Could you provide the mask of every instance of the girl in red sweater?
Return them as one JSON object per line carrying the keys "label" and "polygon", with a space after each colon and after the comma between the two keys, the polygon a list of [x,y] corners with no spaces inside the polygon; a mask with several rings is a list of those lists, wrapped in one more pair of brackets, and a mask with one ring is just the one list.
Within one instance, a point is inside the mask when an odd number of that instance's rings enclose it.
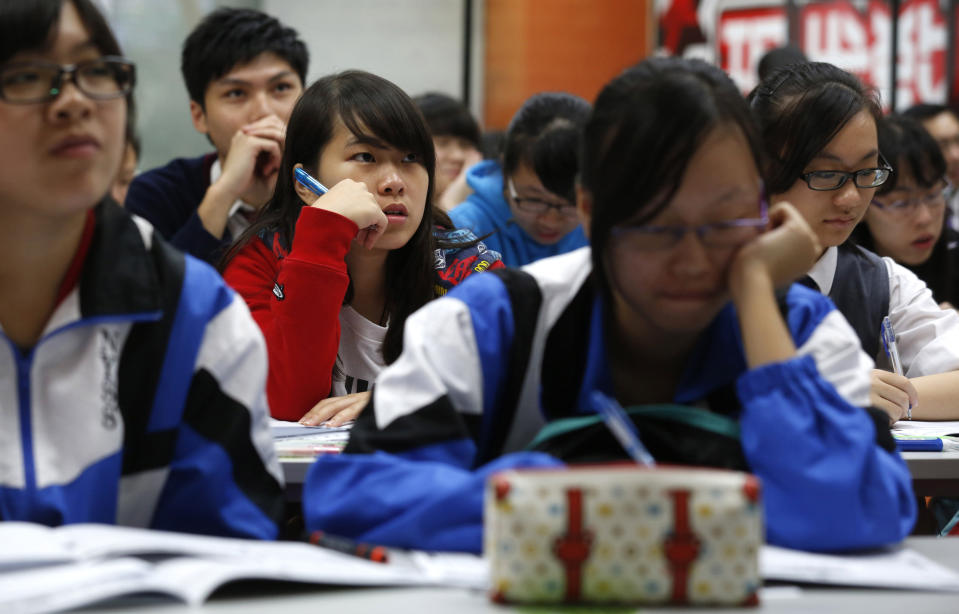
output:
{"label": "girl in red sweater", "polygon": [[[473,272],[503,267],[498,254],[489,250],[469,231],[453,229],[447,215],[432,206],[435,158],[429,131],[411,99],[392,82],[362,71],[349,71],[322,78],[306,90],[294,109],[287,128],[285,148],[275,193],[254,224],[238,239],[224,260],[224,279],[243,296],[266,339],[269,353],[268,399],[273,417],[306,423],[339,425],[355,417],[369,399],[369,388],[379,370],[400,355],[405,317],[430,300],[442,294]],[[294,169],[303,168],[331,190],[320,198],[294,181]]]}

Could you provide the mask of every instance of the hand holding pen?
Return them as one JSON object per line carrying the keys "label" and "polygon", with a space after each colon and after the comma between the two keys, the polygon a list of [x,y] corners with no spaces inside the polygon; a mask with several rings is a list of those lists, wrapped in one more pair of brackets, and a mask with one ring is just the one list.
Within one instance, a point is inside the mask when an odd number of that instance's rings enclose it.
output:
{"label": "hand holding pen", "polygon": [[910,380],[904,376],[901,360],[898,349],[898,341],[888,316],[883,321],[880,333],[884,349],[895,372],[877,369],[872,372],[870,403],[888,414],[892,423],[902,419],[912,419],[912,412],[918,404],[918,393]]}
{"label": "hand holding pen", "polygon": [[374,197],[363,183],[345,179],[328,189],[303,169],[298,167],[294,171],[296,181],[314,194],[322,197],[315,200],[310,206],[335,212],[353,221],[360,229],[355,240],[368,249],[372,248],[375,243],[387,228],[388,220]]}

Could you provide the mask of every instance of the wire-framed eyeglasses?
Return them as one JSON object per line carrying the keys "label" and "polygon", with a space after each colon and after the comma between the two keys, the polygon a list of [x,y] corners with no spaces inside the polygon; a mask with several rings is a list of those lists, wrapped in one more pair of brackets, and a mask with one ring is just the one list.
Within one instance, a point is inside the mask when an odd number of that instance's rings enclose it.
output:
{"label": "wire-framed eyeglasses", "polygon": [[879,209],[898,217],[909,217],[917,211],[920,205],[925,205],[934,214],[940,212],[945,208],[947,199],[952,190],[952,186],[946,181],[944,186],[930,193],[924,195],[906,199],[900,199],[893,201],[884,203],[879,200],[874,198],[870,203]]}
{"label": "wire-framed eyeglasses", "polygon": [[665,225],[617,226],[611,229],[612,246],[616,249],[639,252],[663,251],[671,249],[681,242],[686,233],[691,232],[696,234],[701,244],[709,248],[730,248],[737,247],[749,241],[768,225],[768,202],[764,191],[760,197],[759,218],[739,218],[697,226]]}

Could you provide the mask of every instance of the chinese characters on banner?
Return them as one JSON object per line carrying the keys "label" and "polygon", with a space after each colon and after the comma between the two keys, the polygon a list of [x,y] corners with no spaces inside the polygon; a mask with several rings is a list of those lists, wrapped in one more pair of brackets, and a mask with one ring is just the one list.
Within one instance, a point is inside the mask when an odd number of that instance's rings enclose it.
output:
{"label": "chinese characters on banner", "polygon": [[[670,53],[699,57],[716,62],[727,71],[745,93],[757,85],[756,67],[764,52],[788,42],[789,23],[786,2],[751,0],[662,0],[658,4],[662,48]],[[885,105],[891,102],[892,14],[890,2],[877,0],[827,2],[796,2],[798,45],[811,60],[829,62],[848,70],[879,89]],[[937,0],[909,0],[899,3],[896,108],[901,110],[919,102],[945,102],[949,91],[946,55],[948,51],[948,2]]]}

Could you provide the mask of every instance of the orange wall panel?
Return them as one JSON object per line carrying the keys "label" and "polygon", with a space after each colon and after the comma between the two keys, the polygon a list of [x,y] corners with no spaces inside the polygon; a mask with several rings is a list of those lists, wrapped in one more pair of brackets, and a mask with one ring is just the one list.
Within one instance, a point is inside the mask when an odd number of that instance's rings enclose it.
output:
{"label": "orange wall panel", "polygon": [[644,58],[652,48],[651,0],[486,0],[484,111],[484,126],[490,130],[504,129],[512,116],[526,98],[540,91],[568,91],[592,101],[603,85],[625,68]]}

